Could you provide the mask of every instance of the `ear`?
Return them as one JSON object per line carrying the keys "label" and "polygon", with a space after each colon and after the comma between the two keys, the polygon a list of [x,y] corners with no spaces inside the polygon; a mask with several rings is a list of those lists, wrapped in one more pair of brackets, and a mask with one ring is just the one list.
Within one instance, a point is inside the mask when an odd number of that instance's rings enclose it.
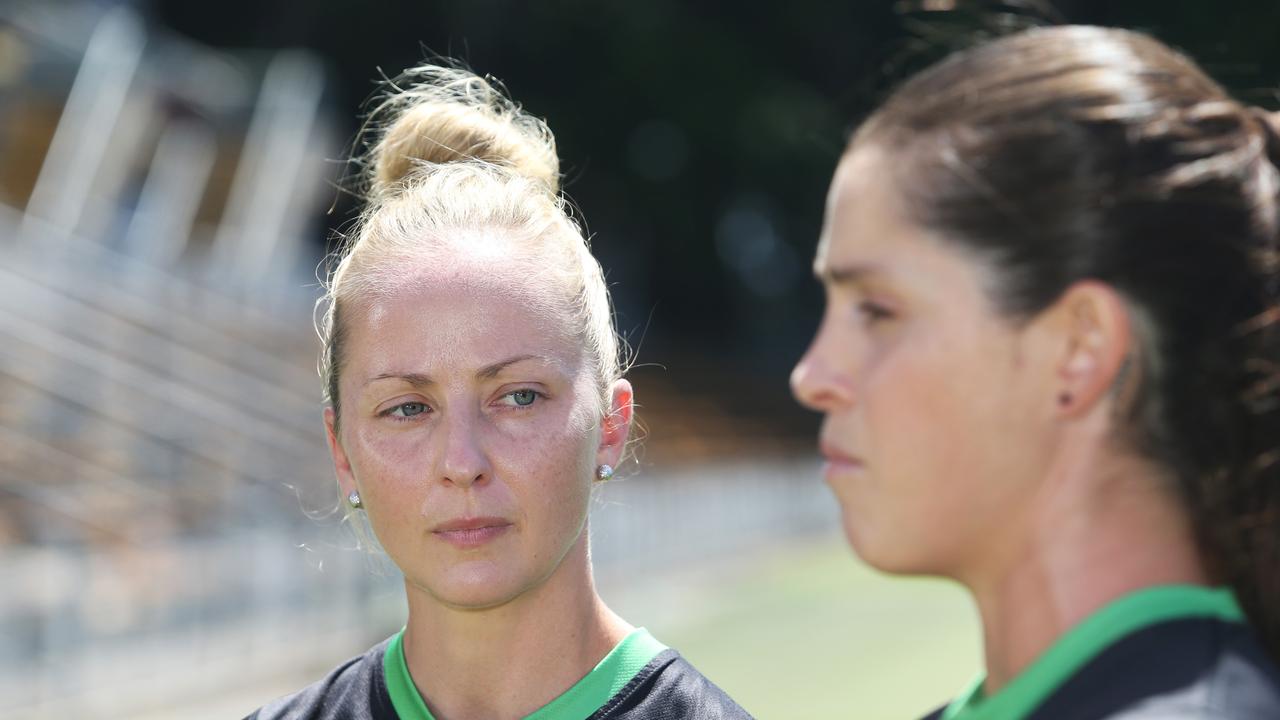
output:
{"label": "ear", "polygon": [[1071,286],[1049,311],[1055,316],[1052,323],[1059,331],[1057,358],[1056,397],[1052,398],[1057,407],[1057,415],[1064,417],[1080,417],[1108,398],[1126,358],[1136,351],[1134,333],[1127,302],[1119,292],[1104,283],[1084,280]]}
{"label": "ear", "polygon": [[616,467],[619,463],[629,435],[633,416],[634,399],[632,385],[625,379],[619,379],[612,385],[610,407],[601,424],[601,438],[597,453],[597,463],[610,465]]}
{"label": "ear", "polygon": [[326,407],[323,414],[327,440],[341,492],[344,498],[354,490],[358,489],[347,454],[342,446],[335,427],[336,415],[332,407]]}

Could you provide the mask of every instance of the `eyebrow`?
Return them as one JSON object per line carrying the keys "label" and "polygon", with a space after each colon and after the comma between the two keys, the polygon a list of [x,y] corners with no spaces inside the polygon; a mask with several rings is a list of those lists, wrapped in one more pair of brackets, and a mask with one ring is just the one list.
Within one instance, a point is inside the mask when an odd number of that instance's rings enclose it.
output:
{"label": "eyebrow", "polygon": [[816,263],[814,269],[815,277],[824,284],[840,286],[857,284],[867,279],[886,274],[883,268],[873,265],[854,265],[833,267],[823,264]]}
{"label": "eyebrow", "polygon": [[523,354],[484,367],[477,371],[476,377],[480,379],[491,379],[500,374],[503,370],[512,365],[529,360],[539,360],[549,364],[550,360],[542,356],[530,354]]}
{"label": "eyebrow", "polygon": [[[476,378],[484,380],[493,379],[509,366],[529,360],[539,360],[550,363],[549,359],[542,356],[530,354],[524,354],[503,360],[480,368],[476,373]],[[391,379],[402,380],[416,387],[435,385],[435,380],[426,374],[414,372],[391,372],[380,374],[368,379],[364,384],[368,385],[380,380]]]}

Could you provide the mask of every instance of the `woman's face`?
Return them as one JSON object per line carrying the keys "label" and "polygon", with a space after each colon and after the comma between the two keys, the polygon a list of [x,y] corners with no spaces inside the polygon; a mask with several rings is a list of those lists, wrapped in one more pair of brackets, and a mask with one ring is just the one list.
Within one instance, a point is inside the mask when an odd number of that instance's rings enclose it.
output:
{"label": "woman's face", "polygon": [[343,495],[357,488],[375,534],[411,586],[448,606],[477,608],[501,605],[542,584],[576,554],[575,562],[585,563],[588,500],[597,464],[617,464],[630,420],[630,386],[619,380],[613,391],[614,412],[600,422],[600,394],[581,344],[572,338],[559,310],[530,284],[531,269],[497,254],[479,254],[418,271],[375,299],[343,308],[346,335],[340,385],[342,416],[336,438],[331,409],[325,416]]}
{"label": "woman's face", "polygon": [[802,403],[825,414],[821,435],[825,479],[840,502],[846,536],[863,559],[886,571],[960,576],[977,570],[992,545],[1012,536],[1035,471],[1045,452],[1043,384],[1026,370],[1027,348],[1023,333],[993,310],[979,264],[912,223],[888,177],[889,156],[872,147],[857,149],[842,160],[830,190],[824,229],[816,257],[816,271],[827,292],[826,310],[816,337],[792,374],[793,392]]}

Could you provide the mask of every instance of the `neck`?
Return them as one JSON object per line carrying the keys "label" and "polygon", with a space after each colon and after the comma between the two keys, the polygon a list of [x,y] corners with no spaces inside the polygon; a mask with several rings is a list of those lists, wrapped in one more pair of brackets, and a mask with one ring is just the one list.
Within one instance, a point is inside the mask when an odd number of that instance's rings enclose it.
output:
{"label": "neck", "polygon": [[1027,515],[1011,525],[1012,532],[1003,536],[1004,551],[990,554],[996,561],[963,581],[973,593],[983,625],[987,679],[984,692],[992,694],[1025,669],[1067,631],[1101,607],[1126,594],[1149,587],[1168,584],[1209,585],[1188,516],[1167,479],[1159,476],[1147,463],[1133,460],[1109,460],[1104,467],[1086,453],[1075,452],[1066,454],[1072,461],[1056,463]]}
{"label": "neck", "polygon": [[453,608],[408,583],[409,617],[404,636],[404,649],[410,674],[433,715],[439,720],[459,718],[522,718],[551,701],[584,677],[633,629],[603,604],[594,587],[584,535],[548,579],[505,604],[480,610]]}

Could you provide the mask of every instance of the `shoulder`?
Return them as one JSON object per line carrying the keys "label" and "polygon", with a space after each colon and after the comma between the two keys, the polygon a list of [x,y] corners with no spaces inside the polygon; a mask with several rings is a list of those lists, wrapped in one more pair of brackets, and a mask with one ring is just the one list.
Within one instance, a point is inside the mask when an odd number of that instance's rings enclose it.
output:
{"label": "shoulder", "polygon": [[675,651],[668,649],[656,656],[625,686],[588,720],[750,720],[751,716]]}
{"label": "shoulder", "polygon": [[383,641],[363,654],[349,659],[335,668],[319,681],[295,693],[269,703],[245,718],[245,720],[397,720],[390,704],[383,677],[382,662],[388,642]]}
{"label": "shoulder", "polygon": [[1158,624],[1130,636],[1103,652],[1054,693],[1032,716],[1037,719],[1066,718],[1108,718],[1128,720],[1213,718],[1227,720],[1280,716],[1280,673],[1266,654],[1253,631],[1246,625],[1206,619],[1190,619]]}
{"label": "shoulder", "polygon": [[1280,674],[1247,629],[1241,628],[1237,637],[1223,637],[1221,652],[1203,667],[1201,675],[1193,681],[1176,690],[1142,700],[1114,715],[1115,720],[1196,719],[1249,720],[1255,718],[1280,717]]}

